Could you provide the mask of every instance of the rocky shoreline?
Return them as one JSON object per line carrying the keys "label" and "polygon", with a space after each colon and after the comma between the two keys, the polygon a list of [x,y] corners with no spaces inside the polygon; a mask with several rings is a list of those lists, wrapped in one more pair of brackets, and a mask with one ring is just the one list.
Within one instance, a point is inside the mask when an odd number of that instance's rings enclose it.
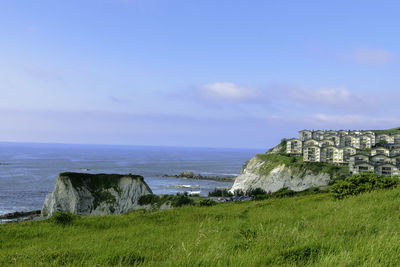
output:
{"label": "rocky shoreline", "polygon": [[220,181],[233,182],[236,178],[236,176],[204,176],[200,174],[197,174],[193,172],[189,171],[184,171],[177,175],[172,175],[166,174],[161,177],[172,178],[182,178],[187,179],[206,180],[213,180]]}
{"label": "rocky shoreline", "polygon": [[14,212],[2,215],[0,215],[0,225],[1,223],[12,222],[17,222],[35,220],[41,218],[41,211],[39,210],[33,210],[35,211],[19,212]]}
{"label": "rocky shoreline", "polygon": [[[0,224],[15,222],[33,221],[40,220],[46,218],[47,211],[46,209],[49,203],[52,204],[46,199],[44,206],[45,213],[44,217],[41,210],[25,211],[19,211],[6,214],[0,216]],[[184,171],[176,175],[163,175],[163,177],[179,178],[199,180],[212,180],[228,182],[234,182],[237,176],[205,176],[188,171]],[[77,180],[81,181],[84,177],[85,178],[95,177],[96,175],[83,173],[67,173],[63,174],[60,174],[60,176],[79,176]],[[177,185],[177,188],[200,188],[200,185],[187,186],[189,185]],[[232,199],[220,199],[219,202],[236,201]],[[80,203],[80,201],[74,201],[70,200],[67,204],[72,203]],[[60,194],[66,197],[71,195],[75,196],[75,194]],[[152,192],[151,191],[146,184],[148,191],[144,192],[147,194]],[[82,185],[84,188],[84,184],[80,185],[79,183],[80,188],[79,192],[82,192]],[[84,191],[91,192],[96,190],[92,189],[90,190],[83,190]],[[106,176],[114,176],[110,175],[99,174],[97,176],[101,175]],[[110,202],[108,198],[104,200],[108,203]],[[105,193],[110,193],[111,188]],[[83,212],[72,212],[81,214]],[[124,178],[122,174],[121,177],[116,178]],[[124,211],[120,211],[119,213],[124,213]],[[144,183],[143,179],[139,180]],[[110,194],[107,194],[107,196],[111,197]],[[124,176],[130,176],[129,174]],[[60,180],[60,177],[56,178]],[[127,206],[120,204],[123,206]]]}

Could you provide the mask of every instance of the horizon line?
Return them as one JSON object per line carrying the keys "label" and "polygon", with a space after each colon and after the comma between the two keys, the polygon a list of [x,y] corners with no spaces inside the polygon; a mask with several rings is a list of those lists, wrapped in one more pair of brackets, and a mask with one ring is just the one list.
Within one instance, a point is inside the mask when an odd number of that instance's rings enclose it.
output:
{"label": "horizon line", "polygon": [[268,150],[268,148],[252,147],[227,147],[219,146],[221,147],[204,146],[170,145],[150,145],[146,144],[142,145],[134,144],[123,144],[101,143],[85,143],[63,142],[51,142],[31,141],[0,141],[0,144],[31,144],[54,145],[76,145],[99,146],[119,146],[124,147],[122,146],[129,147],[151,147],[180,148],[188,148],[221,149],[252,149],[257,150],[257,149],[261,150],[264,149]]}

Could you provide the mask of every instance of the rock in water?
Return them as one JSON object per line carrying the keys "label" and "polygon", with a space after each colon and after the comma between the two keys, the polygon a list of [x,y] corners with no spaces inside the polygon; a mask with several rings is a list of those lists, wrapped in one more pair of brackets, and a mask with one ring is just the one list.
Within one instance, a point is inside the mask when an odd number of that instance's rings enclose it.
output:
{"label": "rock in water", "polygon": [[62,212],[69,212],[80,215],[92,215],[115,214],[125,213],[131,210],[142,208],[137,202],[140,196],[153,193],[144,181],[143,177],[139,175],[99,174],[77,173],[61,173],[57,178],[55,187],[53,192],[47,196],[42,209],[42,216],[51,216],[52,213],[57,211]]}

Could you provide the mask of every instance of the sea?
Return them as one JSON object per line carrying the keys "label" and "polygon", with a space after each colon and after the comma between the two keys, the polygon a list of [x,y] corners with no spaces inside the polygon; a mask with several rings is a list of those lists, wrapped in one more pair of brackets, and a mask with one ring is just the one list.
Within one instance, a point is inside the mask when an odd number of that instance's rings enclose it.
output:
{"label": "sea", "polygon": [[190,190],[199,192],[203,197],[216,188],[230,188],[234,182],[227,182],[212,180],[203,180],[163,177],[165,175],[176,175],[183,171],[190,171],[206,176],[235,176],[239,174],[243,164],[257,153],[265,153],[265,149],[206,148],[186,147],[129,146],[115,145],[88,145],[66,144],[18,143],[0,143],[0,215],[17,211],[28,211],[41,209],[46,196],[53,190],[58,174],[62,172],[111,173],[126,174],[130,173],[142,175],[154,194],[174,194]]}

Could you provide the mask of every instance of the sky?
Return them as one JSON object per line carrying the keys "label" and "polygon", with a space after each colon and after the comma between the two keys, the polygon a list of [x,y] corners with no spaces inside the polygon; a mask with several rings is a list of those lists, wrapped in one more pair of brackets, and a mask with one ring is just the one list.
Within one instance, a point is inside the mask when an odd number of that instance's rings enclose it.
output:
{"label": "sky", "polygon": [[219,147],[258,148],[271,148],[283,138],[295,137],[300,129],[382,129],[400,126],[400,33],[400,1],[324,1],[192,0],[0,0],[0,142],[27,142]]}

